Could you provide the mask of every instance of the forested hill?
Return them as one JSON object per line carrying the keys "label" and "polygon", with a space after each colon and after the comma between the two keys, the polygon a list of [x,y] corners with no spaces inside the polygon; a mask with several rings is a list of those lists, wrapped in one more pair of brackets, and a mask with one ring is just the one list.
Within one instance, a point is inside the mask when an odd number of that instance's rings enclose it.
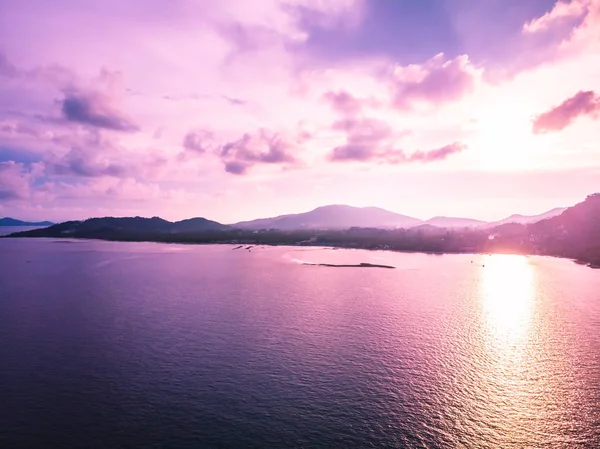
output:
{"label": "forested hill", "polygon": [[128,240],[134,237],[151,240],[158,236],[166,234],[195,233],[210,231],[222,231],[230,228],[225,225],[199,217],[175,222],[171,222],[158,217],[147,218],[141,217],[104,217],[100,218],[93,218],[83,221],[70,221],[54,225],[44,229],[16,233],[11,235],[22,237],[58,237],[91,238],[118,240]]}
{"label": "forested hill", "polygon": [[52,237],[93,238],[111,240],[201,243],[231,243],[283,245],[305,245],[434,252],[439,253],[462,253],[495,252],[550,255],[576,259],[594,266],[600,266],[600,193],[588,195],[585,201],[567,209],[560,215],[531,224],[508,223],[490,228],[478,228],[446,229],[428,225],[405,229],[386,229],[355,227],[347,229],[259,230],[238,229],[202,218],[198,218],[172,223],[157,217],[151,218],[99,218],[78,222],[67,222],[42,229],[12,234],[11,237]]}

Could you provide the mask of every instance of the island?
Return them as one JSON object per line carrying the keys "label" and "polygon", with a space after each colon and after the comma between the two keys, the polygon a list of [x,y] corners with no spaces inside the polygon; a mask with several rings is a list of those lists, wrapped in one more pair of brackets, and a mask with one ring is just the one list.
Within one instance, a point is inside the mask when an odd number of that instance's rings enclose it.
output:
{"label": "island", "polygon": [[316,263],[303,263],[303,265],[312,266],[332,267],[341,268],[377,268],[394,269],[397,267],[387,265],[375,264],[368,263],[350,264],[338,264]]}

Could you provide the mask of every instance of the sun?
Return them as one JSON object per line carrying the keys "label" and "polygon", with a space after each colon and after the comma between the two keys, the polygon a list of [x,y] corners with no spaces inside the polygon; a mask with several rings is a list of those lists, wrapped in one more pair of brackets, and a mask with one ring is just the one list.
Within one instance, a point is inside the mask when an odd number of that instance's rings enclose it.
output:
{"label": "sun", "polygon": [[505,170],[531,168],[535,163],[534,158],[541,144],[539,136],[534,135],[532,129],[530,107],[514,98],[508,98],[485,104],[479,111],[473,126],[473,136],[470,140],[469,146],[477,149],[478,162],[481,168],[496,170]]}

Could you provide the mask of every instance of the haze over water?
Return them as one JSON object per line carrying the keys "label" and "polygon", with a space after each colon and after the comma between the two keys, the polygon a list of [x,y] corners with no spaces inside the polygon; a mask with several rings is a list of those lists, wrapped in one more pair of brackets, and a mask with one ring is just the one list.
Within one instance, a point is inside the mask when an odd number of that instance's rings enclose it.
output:
{"label": "haze over water", "polygon": [[[231,246],[204,246],[35,239],[0,240],[0,446],[9,448],[64,447],[418,447],[551,448],[599,447],[600,435],[600,272],[560,259],[503,255],[433,255],[310,248],[272,247],[233,251]],[[301,263],[376,263],[396,266],[397,270],[307,266]]]}

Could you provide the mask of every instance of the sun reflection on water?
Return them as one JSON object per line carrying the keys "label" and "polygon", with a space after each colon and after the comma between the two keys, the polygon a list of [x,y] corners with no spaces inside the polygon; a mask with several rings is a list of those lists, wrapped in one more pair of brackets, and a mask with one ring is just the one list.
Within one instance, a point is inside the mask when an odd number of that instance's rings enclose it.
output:
{"label": "sun reflection on water", "polygon": [[533,269],[527,257],[519,255],[492,255],[484,257],[482,272],[483,304],[488,329],[493,336],[506,342],[514,343],[525,336],[528,330],[532,311],[532,303],[534,295]]}

